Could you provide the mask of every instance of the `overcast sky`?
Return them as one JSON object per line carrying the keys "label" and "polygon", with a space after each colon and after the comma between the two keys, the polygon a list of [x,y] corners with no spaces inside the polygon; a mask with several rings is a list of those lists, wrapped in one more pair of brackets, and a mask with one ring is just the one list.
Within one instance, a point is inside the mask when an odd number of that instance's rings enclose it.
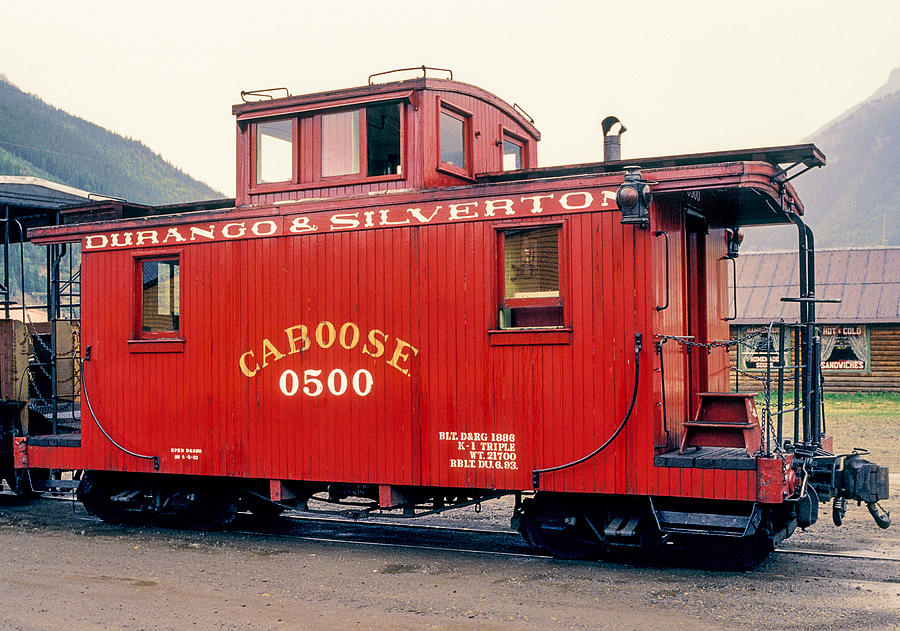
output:
{"label": "overcast sky", "polygon": [[799,141],[879,88],[900,63],[900,1],[891,0],[854,3],[819,1],[685,2],[518,1],[390,2],[158,1],[152,3],[85,1],[4,2],[0,35],[0,73],[21,88],[68,112],[145,143],[165,159],[230,196],[234,193],[234,122],[230,109],[242,90],[282,86],[297,94],[364,84],[370,72],[424,64],[453,69],[455,79],[477,85],[527,109],[543,134],[538,153],[541,166],[602,159],[601,119],[615,113],[630,129],[623,137],[623,158],[789,144]]}

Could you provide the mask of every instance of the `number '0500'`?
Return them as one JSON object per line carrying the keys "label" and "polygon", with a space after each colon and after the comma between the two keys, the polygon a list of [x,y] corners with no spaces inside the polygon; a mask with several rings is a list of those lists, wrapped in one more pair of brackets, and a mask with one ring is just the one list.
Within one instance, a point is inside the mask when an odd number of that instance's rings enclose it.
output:
{"label": "number '0500'", "polygon": [[302,384],[299,376],[295,371],[288,369],[283,372],[279,381],[279,386],[282,393],[287,396],[293,396],[297,394],[301,387],[304,394],[311,397],[316,397],[324,393],[326,389],[333,395],[340,396],[345,394],[350,388],[359,396],[366,396],[371,392],[374,380],[372,374],[366,369],[357,370],[350,379],[343,369],[333,369],[322,381],[322,370],[308,369],[303,372]]}

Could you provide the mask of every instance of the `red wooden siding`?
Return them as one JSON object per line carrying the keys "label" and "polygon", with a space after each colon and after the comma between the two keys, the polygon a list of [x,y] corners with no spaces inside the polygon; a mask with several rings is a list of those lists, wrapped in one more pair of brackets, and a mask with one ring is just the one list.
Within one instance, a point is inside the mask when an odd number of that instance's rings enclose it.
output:
{"label": "red wooden siding", "polygon": [[[643,333],[638,400],[627,427],[605,451],[583,465],[541,476],[541,489],[556,491],[675,495],[745,499],[756,497],[755,472],[653,467],[654,446],[663,443],[659,357],[655,351],[656,334],[692,335],[688,286],[703,287],[708,309],[722,309],[724,274],[721,231],[714,230],[690,251],[678,194],[657,196],[648,229],[623,224],[614,204],[601,205],[599,191],[614,191],[622,176],[616,174],[470,187],[463,199],[516,198],[545,194],[559,200],[566,191],[596,191],[590,208],[534,212],[441,223],[333,231],[326,228],[306,234],[185,243],[164,250],[180,257],[182,341],[151,353],[135,342],[135,257],[158,253],[155,247],[83,251],[82,348],[93,348],[85,373],[94,410],[110,434],[131,450],[161,457],[161,472],[282,479],[477,488],[532,489],[531,470],[574,461],[606,441],[622,421],[634,387],[634,332]],[[565,328],[541,331],[498,332],[498,229],[544,223],[562,224],[560,281]],[[458,202],[451,192],[430,191],[381,199],[336,200],[181,218],[184,223],[270,217],[286,224],[299,213],[327,217],[336,212]],[[688,358],[681,344],[664,344],[670,445],[678,446],[694,389],[687,381]],[[77,468],[150,471],[152,464],[115,450],[86,417]],[[321,381],[338,368],[350,379],[358,371],[369,370],[375,383],[370,395],[302,395],[304,370],[322,370]],[[515,452],[514,468],[481,467],[491,450],[480,443],[501,443]],[[648,171],[661,188],[676,190],[681,173],[693,182],[697,169]],[[162,217],[117,224],[120,229],[169,228],[179,218]],[[310,349],[292,353],[286,329],[306,325]],[[742,185],[743,172],[732,164],[719,170],[717,186]],[[294,371],[301,382],[296,396],[283,396],[278,382],[287,369]],[[656,310],[665,300],[665,247],[656,230],[669,233],[669,308]],[[75,458],[34,447],[33,462],[45,464],[60,456],[71,467]],[[719,383],[720,358],[711,355],[708,387]],[[705,321],[708,336],[719,333],[721,312]],[[237,362],[244,355],[252,376],[244,376]],[[514,435],[516,440],[491,439],[491,434]]]}
{"label": "red wooden siding", "polygon": [[[579,458],[614,432],[627,408],[632,388],[634,330],[645,332],[642,361],[652,365],[646,290],[650,277],[648,232],[621,225],[617,211],[566,215],[563,229],[565,318],[571,341],[559,345],[556,331],[529,331],[527,344],[491,345],[489,331],[497,327],[497,231],[490,221],[199,244],[181,247],[183,353],[135,353],[127,341],[134,336],[133,314],[106,304],[130,305],[131,276],[120,271],[133,268],[138,250],[85,253],[83,343],[93,346],[87,381],[96,413],[110,433],[136,452],[161,453],[163,472],[491,488],[530,488],[533,467],[556,465]],[[542,488],[611,492],[647,492],[646,469],[631,464],[652,456],[652,405],[639,402],[627,431],[605,452],[587,464],[542,478]],[[371,396],[283,397],[278,379],[288,367],[300,375],[307,369],[343,369],[348,376],[365,367],[376,382]],[[304,323],[313,339],[317,324],[330,321],[338,334],[346,321],[359,326],[360,342],[348,351],[337,341],[324,350],[313,340],[310,350],[289,356],[284,329]],[[471,442],[515,442],[515,470],[451,467],[451,460],[470,460]],[[149,465],[112,450],[95,428],[86,424],[83,440],[90,467],[143,470]],[[249,379],[237,369],[236,359],[249,349],[255,353],[249,364],[262,361],[266,338],[284,355]],[[457,441],[438,440],[440,431],[515,435],[515,441],[468,440],[462,453]],[[387,363],[399,338],[419,349],[409,357],[409,378]],[[384,354],[376,360],[360,352],[373,328],[388,334]],[[200,460],[174,460],[171,449],[203,449]],[[650,389],[650,372],[641,370],[642,390]]]}

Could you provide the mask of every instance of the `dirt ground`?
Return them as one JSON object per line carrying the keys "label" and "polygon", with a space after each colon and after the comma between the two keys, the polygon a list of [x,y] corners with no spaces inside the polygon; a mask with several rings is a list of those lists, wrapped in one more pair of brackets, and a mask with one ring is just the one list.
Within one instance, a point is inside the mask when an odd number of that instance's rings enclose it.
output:
{"label": "dirt ground", "polygon": [[[44,499],[25,506],[8,497],[0,497],[0,629],[22,631],[125,629],[130,630],[195,629],[257,630],[288,629],[339,631],[346,629],[388,630],[615,629],[814,629],[863,628],[900,629],[900,526],[880,531],[863,507],[851,506],[842,528],[833,527],[825,505],[819,523],[784,542],[784,548],[879,557],[871,560],[775,553],[756,571],[743,573],[711,573],[660,563],[636,565],[601,562],[569,562],[531,556],[518,538],[456,532],[430,542],[430,534],[410,529],[380,536],[353,526],[299,522],[291,534],[247,534],[247,517],[226,533],[201,533],[161,528],[108,526],[88,516],[77,503]],[[856,436],[868,432],[874,460],[895,465],[900,459],[900,418],[861,427],[855,418],[852,425],[832,420],[835,435]],[[441,524],[499,530],[508,530],[509,500],[486,502],[479,514],[472,508],[449,513]],[[900,476],[895,472],[888,509],[900,517]]]}
{"label": "dirt ground", "polygon": [[[32,506],[0,505],[0,579],[5,595],[0,613],[0,629],[27,631],[115,629],[301,629],[305,630],[536,629],[745,629],[751,626],[779,629],[900,628],[900,562],[868,561],[775,554],[756,573],[711,573],[674,567],[564,561],[524,556],[522,546],[484,543],[481,536],[455,534],[451,547],[426,549],[413,545],[422,539],[414,532],[401,533],[394,541],[356,540],[342,527],[300,526],[299,536],[251,535],[236,531],[210,534],[152,528],[123,528],[104,525],[67,502],[43,500]],[[896,555],[898,539],[892,532],[889,540],[855,517],[845,527],[855,542],[831,543],[815,539],[835,530],[827,526],[802,535],[808,547],[863,548]],[[462,552],[479,549],[488,553]]]}

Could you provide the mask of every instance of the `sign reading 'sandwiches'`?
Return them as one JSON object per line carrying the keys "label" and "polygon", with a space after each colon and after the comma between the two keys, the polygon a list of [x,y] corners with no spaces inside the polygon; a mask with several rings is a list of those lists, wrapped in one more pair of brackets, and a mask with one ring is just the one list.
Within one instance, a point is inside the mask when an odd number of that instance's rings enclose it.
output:
{"label": "sign reading 'sandwiches'", "polygon": [[83,250],[91,251],[160,246],[174,246],[182,244],[259,238],[316,233],[475,221],[596,211],[615,208],[615,190],[590,189],[536,194],[413,205],[396,205],[364,210],[345,210],[249,219],[187,224],[91,234],[83,238]]}

